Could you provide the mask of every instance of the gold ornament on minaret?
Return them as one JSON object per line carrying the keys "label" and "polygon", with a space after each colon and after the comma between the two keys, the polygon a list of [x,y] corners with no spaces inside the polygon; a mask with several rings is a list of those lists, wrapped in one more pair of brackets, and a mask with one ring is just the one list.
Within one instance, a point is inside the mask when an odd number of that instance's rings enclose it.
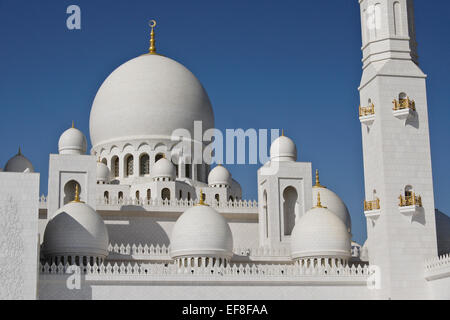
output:
{"label": "gold ornament on minaret", "polygon": [[156,26],[157,25],[156,20],[153,19],[149,21],[149,25],[151,28],[150,41],[149,54],[156,54],[155,37],[154,29]]}
{"label": "gold ornament on minaret", "polygon": [[319,171],[320,170],[316,169],[315,180],[316,182],[314,186],[312,187],[317,188],[326,188],[326,187],[321,185],[320,183],[319,176]]}

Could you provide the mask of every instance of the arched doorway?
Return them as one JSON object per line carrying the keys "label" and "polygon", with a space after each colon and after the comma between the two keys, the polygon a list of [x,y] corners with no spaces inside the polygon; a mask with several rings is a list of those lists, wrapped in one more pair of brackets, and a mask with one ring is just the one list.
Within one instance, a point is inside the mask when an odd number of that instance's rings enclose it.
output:
{"label": "arched doorway", "polygon": [[289,185],[283,192],[283,197],[284,201],[283,206],[284,230],[284,235],[287,236],[291,235],[293,229],[295,224],[296,214],[296,207],[298,196],[297,192],[295,188]]}

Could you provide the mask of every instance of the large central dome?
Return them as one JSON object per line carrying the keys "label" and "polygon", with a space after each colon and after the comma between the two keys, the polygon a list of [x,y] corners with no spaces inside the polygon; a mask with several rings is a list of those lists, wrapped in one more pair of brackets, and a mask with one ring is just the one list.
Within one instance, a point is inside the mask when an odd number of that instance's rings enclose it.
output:
{"label": "large central dome", "polygon": [[212,107],[207,94],[199,80],[186,68],[178,62],[163,56],[155,54],[146,54],[131,60],[120,66],[104,81],[95,98],[90,115],[90,133],[93,149],[102,145],[137,140],[170,139],[173,131],[182,128],[189,130],[193,139],[194,121],[203,121],[203,130],[214,128],[214,117]]}

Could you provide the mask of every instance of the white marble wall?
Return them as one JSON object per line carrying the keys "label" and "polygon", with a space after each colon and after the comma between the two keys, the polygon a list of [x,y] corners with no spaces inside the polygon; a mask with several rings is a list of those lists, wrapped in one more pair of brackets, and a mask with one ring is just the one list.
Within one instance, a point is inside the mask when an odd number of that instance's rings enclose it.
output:
{"label": "white marble wall", "polygon": [[36,299],[38,278],[37,274],[38,266],[38,222],[39,200],[39,173],[10,173],[0,172],[0,300],[5,299]]}

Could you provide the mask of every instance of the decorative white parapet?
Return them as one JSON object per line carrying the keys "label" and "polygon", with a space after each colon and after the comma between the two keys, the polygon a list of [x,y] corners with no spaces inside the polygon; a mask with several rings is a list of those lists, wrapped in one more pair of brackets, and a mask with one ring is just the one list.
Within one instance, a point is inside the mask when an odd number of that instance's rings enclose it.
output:
{"label": "decorative white parapet", "polygon": [[[286,281],[299,282],[303,281],[328,282],[333,280],[342,283],[351,282],[349,283],[359,282],[361,285],[365,283],[369,274],[369,270],[368,266],[333,266],[328,264],[315,266],[287,265],[253,265],[233,264],[225,266],[191,267],[179,267],[173,263],[167,264],[161,263],[155,264],[121,263],[120,265],[116,263],[112,264],[106,264],[81,266],[78,271],[85,276],[86,281],[150,281],[155,279],[159,279],[179,281],[196,279],[197,280],[211,280],[216,281],[220,279],[226,280],[231,278],[237,281]],[[40,275],[64,275],[67,273],[73,273],[73,266],[60,264],[44,265],[40,264]]]}
{"label": "decorative white parapet", "polygon": [[425,264],[425,278],[428,280],[432,280],[450,277],[450,253],[448,253],[448,254],[440,256],[437,257],[426,261]]}
{"label": "decorative white parapet", "polygon": [[[130,261],[171,261],[170,254],[170,247],[165,245],[119,244],[109,244],[108,251],[109,251],[108,260],[117,261],[123,260]],[[237,262],[244,261],[276,261],[291,262],[290,251],[288,248],[273,248],[260,247],[256,248],[237,248],[233,250],[234,254],[232,260]]]}
{"label": "decorative white parapet", "polygon": [[[172,200],[152,199],[138,199],[130,197],[120,198],[104,198],[102,197],[97,199],[96,204],[96,210],[102,210],[113,211],[115,210],[120,211],[125,209],[133,210],[152,211],[183,212],[192,207],[197,203],[192,200],[176,199]],[[250,200],[240,200],[236,201],[215,202],[209,205],[222,213],[241,213],[258,214],[258,202]]]}

